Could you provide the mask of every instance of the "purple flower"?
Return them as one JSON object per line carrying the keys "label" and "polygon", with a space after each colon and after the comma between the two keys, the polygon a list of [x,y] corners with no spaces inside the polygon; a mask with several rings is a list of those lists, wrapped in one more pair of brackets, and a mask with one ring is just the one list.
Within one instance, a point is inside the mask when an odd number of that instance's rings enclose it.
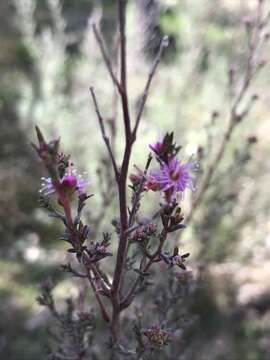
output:
{"label": "purple flower", "polygon": [[[79,196],[86,193],[86,189],[89,184],[89,181],[80,174],[77,174],[76,170],[75,169],[70,171],[63,176],[60,181],[60,186],[62,191],[69,195],[76,193],[77,196]],[[47,196],[55,195],[56,191],[51,178],[47,178],[43,177],[41,178],[42,182],[40,192],[42,195]]]}
{"label": "purple flower", "polygon": [[191,162],[181,163],[178,159],[174,157],[167,162],[169,163],[162,163],[160,170],[156,171],[151,174],[155,179],[159,186],[159,190],[163,191],[168,202],[174,201],[179,193],[182,196],[186,189],[194,190],[193,178],[190,174],[190,171],[196,168],[195,164]]}

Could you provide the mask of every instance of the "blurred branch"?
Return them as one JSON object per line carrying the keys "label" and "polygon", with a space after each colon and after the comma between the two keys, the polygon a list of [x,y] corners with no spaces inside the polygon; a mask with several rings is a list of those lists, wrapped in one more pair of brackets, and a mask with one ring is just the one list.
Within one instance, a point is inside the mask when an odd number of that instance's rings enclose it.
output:
{"label": "blurred branch", "polygon": [[[124,122],[125,128],[125,132],[126,142],[130,142],[131,129],[130,128],[130,120],[128,100],[127,87],[127,67],[126,44],[126,12],[127,0],[118,0],[118,15],[120,38],[120,61],[121,93],[122,105]],[[127,153],[124,154],[124,161],[127,157]]]}
{"label": "blurred branch", "polygon": [[151,70],[148,76],[148,78],[140,101],[139,108],[136,118],[135,126],[133,132],[133,141],[135,141],[136,137],[137,130],[141,119],[142,114],[144,110],[147,99],[149,94],[149,90],[152,82],[152,80],[155,74],[163,53],[164,47],[165,49],[168,45],[168,41],[169,41],[167,36],[164,36],[162,40],[157,54],[155,59]]}
{"label": "blurred branch", "polygon": [[[87,212],[88,218],[88,222],[96,225],[92,229],[92,234],[94,238],[96,238],[100,227],[105,217],[106,212],[108,208],[112,203],[116,195],[116,189],[114,179],[114,174],[111,170],[111,156],[107,153],[102,155],[99,161],[99,165],[97,169],[97,174],[99,181],[100,186],[101,204],[94,214],[93,212]],[[113,154],[117,153],[116,152],[117,122],[118,112],[118,106],[119,94],[117,88],[113,86],[112,109],[112,115],[106,119],[106,123],[108,126],[108,136],[110,140],[110,146]],[[119,49],[119,43],[118,36],[116,36],[116,48]],[[116,73],[118,68],[118,55],[116,59],[115,65]]]}
{"label": "blurred branch", "polygon": [[107,53],[103,38],[102,37],[102,36],[97,29],[95,24],[94,23],[93,28],[94,35],[99,46],[104,62],[107,67],[109,73],[111,77],[113,83],[117,88],[120,94],[121,94],[122,90],[119,82],[113,71],[112,64]]}
{"label": "blurred branch", "polygon": [[[263,5],[264,1],[258,0],[256,16],[254,23],[248,22],[247,26],[249,27],[248,48],[247,62],[245,72],[241,81],[240,88],[238,92],[233,100],[231,105],[228,125],[219,148],[212,162],[206,172],[201,186],[197,196],[193,201],[192,208],[186,219],[186,223],[191,221],[198,207],[204,198],[206,193],[210,186],[213,178],[225,153],[227,146],[231,139],[233,133],[238,124],[247,116],[254,102],[251,98],[244,110],[240,111],[239,108],[245,96],[250,88],[250,86],[255,77],[265,64],[264,60],[260,58],[260,54],[258,54],[258,49],[262,39],[262,31],[267,24],[262,25],[263,13]],[[232,84],[231,77],[232,79],[232,74],[230,70],[229,75],[229,83]]]}
{"label": "blurred branch", "polygon": [[116,179],[118,182],[119,173],[115,158],[111,148],[109,139],[105,132],[104,121],[99,109],[97,101],[95,94],[94,88],[90,86],[90,90],[95,109],[98,119],[102,135],[104,141],[111,159],[115,174]]}

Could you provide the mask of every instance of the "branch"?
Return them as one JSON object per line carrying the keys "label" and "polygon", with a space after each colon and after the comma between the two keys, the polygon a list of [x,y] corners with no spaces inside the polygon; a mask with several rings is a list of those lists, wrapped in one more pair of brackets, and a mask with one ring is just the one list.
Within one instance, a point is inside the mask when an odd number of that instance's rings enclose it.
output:
{"label": "branch", "polygon": [[[143,256],[141,263],[140,269],[142,273],[146,273],[148,270],[159,256],[161,253],[162,249],[167,237],[167,231],[164,227],[160,236],[160,242],[158,248],[150,258],[148,262],[143,269],[141,269],[145,258]],[[121,310],[123,310],[128,307],[131,303],[133,299],[138,285],[141,279],[141,276],[138,276],[131,287],[130,291],[128,293],[121,303],[120,306],[121,306]]]}
{"label": "branch", "polygon": [[145,181],[145,177],[146,175],[152,160],[152,156],[150,152],[143,174],[144,175],[141,180],[138,188],[135,194],[135,196],[132,208],[131,209],[129,219],[129,229],[133,224],[134,217],[137,211],[138,205],[140,200],[140,196],[142,192]]}
{"label": "branch", "polygon": [[157,54],[147,80],[143,93],[141,97],[139,108],[136,118],[135,126],[133,132],[133,138],[135,141],[137,131],[146,102],[149,94],[149,90],[152,82],[152,80],[156,72],[158,66],[160,62],[163,51],[168,45],[168,38],[166,35],[162,40]]}
{"label": "branch", "polygon": [[136,230],[143,225],[148,225],[159,216],[162,210],[160,209],[154,213],[147,221],[142,221],[137,224],[133,226],[128,228],[125,232],[126,235],[129,236]]}
{"label": "branch", "polygon": [[113,83],[117,88],[120,94],[121,94],[122,90],[119,82],[113,71],[112,64],[107,53],[104,41],[102,37],[102,36],[97,29],[95,24],[92,25],[95,38],[99,46],[104,62],[107,68]]}
{"label": "branch", "polygon": [[101,275],[101,274],[96,265],[94,264],[92,264],[91,269],[93,272],[95,276],[95,278],[99,280],[102,287],[103,294],[102,295],[109,297],[110,297],[111,293],[111,284],[107,281],[105,281],[105,277]]}
{"label": "branch", "polygon": [[103,317],[106,322],[110,322],[110,318],[103,304],[97,291],[96,290],[93,280],[91,276],[90,270],[88,270],[87,275],[87,279],[88,279],[94,293],[97,301],[100,307],[101,312]]}
{"label": "branch", "polygon": [[112,298],[113,310],[111,324],[111,330],[113,339],[117,341],[119,334],[119,325],[120,303],[120,290],[123,277],[123,269],[126,263],[128,238],[125,232],[128,227],[128,222],[126,184],[129,165],[132,146],[132,139],[127,90],[126,67],[127,67],[126,60],[126,10],[127,0],[118,0],[118,15],[120,38],[120,62],[121,84],[121,98],[124,124],[125,130],[125,149],[118,181],[119,206],[120,216],[121,230],[117,254],[116,263],[114,271],[112,289]]}
{"label": "branch", "polygon": [[131,131],[130,124],[130,119],[128,102],[127,87],[127,79],[126,72],[127,74],[126,43],[126,10],[127,0],[118,0],[118,13],[119,21],[120,43],[120,63],[121,85],[121,96],[123,113],[124,119],[125,131],[126,141],[130,140]]}
{"label": "branch", "polygon": [[115,157],[113,153],[111,148],[109,139],[106,134],[105,130],[103,117],[101,115],[98,105],[94,89],[93,87],[90,87],[90,90],[92,98],[99,123],[102,135],[103,138],[109,154],[111,159],[115,174],[115,176],[118,183],[119,171],[116,162]]}
{"label": "branch", "polygon": [[82,278],[86,278],[89,277],[85,274],[80,273],[76,270],[73,268],[72,268],[70,264],[66,264],[68,265],[62,265],[62,269],[63,271],[68,272],[72,274],[76,277]]}
{"label": "branch", "polygon": [[129,109],[128,105],[126,71],[126,37],[125,33],[126,19],[126,0],[118,0],[118,13],[120,37],[120,51],[121,85],[121,95],[123,114],[125,129],[125,138],[126,142],[124,155],[120,172],[118,185],[119,201],[120,213],[121,231],[118,249],[117,253],[117,257],[113,280],[113,290],[116,309],[118,307],[117,303],[119,302],[119,291],[123,268],[126,258],[127,238],[125,231],[128,227],[127,203],[126,194],[126,183],[129,164],[132,144],[131,137]]}

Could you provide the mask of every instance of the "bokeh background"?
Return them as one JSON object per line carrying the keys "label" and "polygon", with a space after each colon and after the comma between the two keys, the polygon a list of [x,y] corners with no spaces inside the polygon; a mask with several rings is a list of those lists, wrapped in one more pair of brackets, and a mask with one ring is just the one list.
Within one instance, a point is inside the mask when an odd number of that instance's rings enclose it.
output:
{"label": "bokeh background", "polygon": [[[117,207],[114,191],[110,184],[111,176],[89,93],[89,85],[94,86],[105,118],[115,140],[115,152],[120,156],[123,145],[123,135],[119,105],[91,30],[91,22],[100,23],[112,60],[117,63],[116,9],[114,0],[1,0],[0,5],[0,196],[0,358],[8,360],[34,360],[42,358],[49,341],[47,327],[50,320],[48,313],[36,303],[39,283],[49,276],[57,283],[55,291],[59,301],[67,296],[77,296],[79,286],[60,270],[60,265],[66,261],[66,245],[56,239],[62,227],[47,215],[38,205],[38,191],[43,170],[30,145],[34,138],[34,124],[38,125],[50,137],[61,137],[62,149],[72,154],[76,168],[89,174],[91,191],[95,196],[88,204],[88,219],[97,234],[103,229],[112,231],[110,220],[115,214]],[[258,94],[259,98],[252,110],[236,130],[217,169],[213,183],[188,227],[179,240],[183,252],[191,252],[190,265],[200,280],[194,296],[189,297],[191,318],[196,318],[194,327],[189,328],[186,350],[167,358],[174,359],[229,359],[265,360],[270,358],[270,163],[269,159],[270,143],[270,101],[269,90],[270,69],[267,65],[250,88],[249,95]],[[243,23],[247,16],[254,14],[256,1],[248,0],[130,0],[128,6],[128,55],[129,89],[133,114],[161,38],[165,34],[169,36],[170,42],[156,75],[138,136],[132,163],[142,167],[148,154],[148,145],[167,131],[174,131],[178,143],[182,145],[182,155],[186,160],[193,154],[200,157],[199,177],[211,162],[226,129],[230,106],[228,98],[228,70],[233,66],[240,75],[243,71],[246,48],[246,33]],[[145,211],[152,212],[155,200],[149,196]],[[190,194],[184,199],[183,210],[188,213],[190,207]]]}

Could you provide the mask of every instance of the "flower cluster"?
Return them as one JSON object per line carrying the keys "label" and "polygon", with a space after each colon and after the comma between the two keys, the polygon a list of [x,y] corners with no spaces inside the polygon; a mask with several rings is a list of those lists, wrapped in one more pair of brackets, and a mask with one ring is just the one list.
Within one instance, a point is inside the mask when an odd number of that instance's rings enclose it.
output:
{"label": "flower cluster", "polygon": [[132,237],[132,240],[138,242],[144,242],[144,241],[149,239],[149,237],[155,234],[157,230],[157,228],[156,224],[152,223],[149,224],[140,226],[135,232]]}
{"label": "flower cluster", "polygon": [[166,134],[163,140],[149,146],[154,153],[160,165],[160,169],[150,172],[145,178],[145,190],[159,191],[163,192],[166,203],[174,203],[179,197],[182,198],[186,189],[194,190],[194,180],[190,173],[192,170],[196,170],[196,164],[190,161],[188,162],[182,162],[176,157],[181,147],[177,147],[173,142],[173,133],[169,134]]}

